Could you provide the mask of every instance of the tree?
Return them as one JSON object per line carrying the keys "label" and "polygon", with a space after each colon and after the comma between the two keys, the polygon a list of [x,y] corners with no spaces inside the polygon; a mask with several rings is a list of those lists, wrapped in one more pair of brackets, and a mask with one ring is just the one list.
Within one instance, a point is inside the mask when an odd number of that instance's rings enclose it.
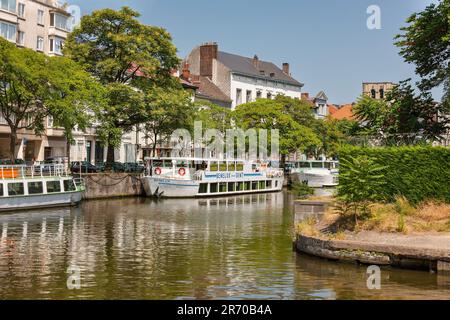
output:
{"label": "tree", "polygon": [[354,113],[367,133],[382,137],[393,137],[397,140],[416,138],[419,136],[424,136],[429,139],[434,140],[439,138],[441,134],[445,132],[448,120],[444,120],[438,121],[438,115],[445,112],[445,105],[434,102],[429,92],[420,91],[417,95],[408,80],[407,80],[401,82],[388,93],[385,100],[376,100],[366,96],[361,97],[354,109]]}
{"label": "tree", "polygon": [[443,84],[445,89],[445,95],[443,101],[446,105],[448,111],[450,96],[450,0],[442,0],[437,4],[431,4],[422,12],[411,15],[407,20],[408,26],[402,28],[403,34],[397,35],[395,44],[400,48],[400,53],[406,62],[416,64],[416,73],[422,77],[419,87],[423,90],[426,91]]}
{"label": "tree", "polygon": [[[65,46],[64,52],[67,56],[80,63],[96,78],[102,83],[108,87],[110,105],[101,113],[102,123],[101,135],[108,146],[108,162],[114,161],[114,149],[120,141],[119,136],[132,125],[137,125],[145,120],[145,109],[137,110],[137,107],[145,108],[146,104],[142,103],[135,104],[138,95],[118,85],[140,86],[141,98],[144,102],[146,91],[156,88],[176,86],[176,80],[171,75],[171,71],[179,65],[175,47],[172,43],[170,34],[162,28],[144,25],[138,21],[139,13],[127,7],[124,7],[117,11],[110,9],[99,10],[83,17],[79,26],[69,36]],[[118,93],[123,104],[119,106],[114,100]],[[145,78],[146,88],[142,88],[142,84],[135,84]],[[129,119],[124,118],[129,114]],[[128,95],[129,100],[125,101]]]}
{"label": "tree", "polygon": [[172,133],[178,129],[187,129],[192,133],[194,109],[191,99],[191,94],[181,89],[167,88],[155,88],[154,90],[148,91],[144,100],[145,108],[145,123],[144,127],[147,137],[152,140],[152,155],[156,157],[156,151],[157,145],[162,143],[171,137]]}
{"label": "tree", "polygon": [[10,128],[11,133],[10,140],[10,159],[14,163],[16,159],[16,149],[18,130],[32,130],[36,134],[42,134],[45,129],[44,120],[51,115],[55,120],[55,124],[63,126],[68,140],[71,140],[72,134],[71,129],[75,126],[85,127],[87,121],[84,111],[93,105],[94,97],[101,92],[96,83],[89,74],[85,72],[75,63],[67,59],[59,57],[48,57],[29,49],[21,49],[0,38],[0,111]]}
{"label": "tree", "polygon": [[257,101],[240,105],[235,109],[235,121],[237,126],[245,130],[252,128],[269,130],[274,129],[278,129],[280,138],[280,152],[282,156],[282,162],[284,162],[286,156],[293,152],[304,151],[310,146],[319,144],[320,141],[311,129],[295,121],[292,113],[288,112],[288,109],[283,101],[266,99],[258,99]]}
{"label": "tree", "polygon": [[309,153],[312,153],[317,159],[320,155],[324,155],[327,157],[333,157],[337,156],[339,148],[342,144],[348,142],[349,136],[343,131],[343,127],[340,123],[341,121],[329,117],[325,119],[315,119],[310,124],[315,133],[318,138],[319,144],[309,148]]}

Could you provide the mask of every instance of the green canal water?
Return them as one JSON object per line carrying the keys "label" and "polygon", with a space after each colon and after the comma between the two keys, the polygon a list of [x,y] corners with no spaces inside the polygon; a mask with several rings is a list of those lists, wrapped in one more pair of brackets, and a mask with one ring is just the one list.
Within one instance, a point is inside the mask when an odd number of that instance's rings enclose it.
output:
{"label": "green canal water", "polygon": [[[79,208],[32,211],[0,215],[0,299],[383,299],[450,299],[450,279],[426,272],[400,270],[387,268],[382,270],[381,290],[368,290],[366,284],[366,267],[332,262],[296,254],[292,249],[293,226],[292,199],[290,193],[284,193],[242,196],[208,200],[164,200],[157,202],[143,198],[93,201],[83,203]],[[68,268],[80,271],[80,289],[68,290]]]}

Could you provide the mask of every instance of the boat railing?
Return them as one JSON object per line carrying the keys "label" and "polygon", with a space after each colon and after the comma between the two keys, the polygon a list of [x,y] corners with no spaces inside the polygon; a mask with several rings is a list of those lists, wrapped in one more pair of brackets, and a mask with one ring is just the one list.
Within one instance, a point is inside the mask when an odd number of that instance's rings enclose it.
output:
{"label": "boat railing", "polygon": [[57,177],[68,176],[69,174],[68,168],[62,164],[47,164],[43,165],[36,165],[32,166],[22,165],[0,165],[0,179],[13,179],[34,178],[53,177]]}

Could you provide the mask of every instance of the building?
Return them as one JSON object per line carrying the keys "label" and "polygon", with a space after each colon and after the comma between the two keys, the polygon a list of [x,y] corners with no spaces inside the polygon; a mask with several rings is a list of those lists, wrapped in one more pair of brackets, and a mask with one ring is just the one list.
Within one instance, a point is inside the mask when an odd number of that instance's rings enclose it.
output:
{"label": "building", "polygon": [[333,112],[331,113],[330,114],[333,119],[340,120],[355,120],[355,117],[353,113],[353,108],[354,104],[345,104],[335,110],[333,108]]}
{"label": "building", "polygon": [[[300,99],[303,85],[291,76],[289,64],[284,62],[281,69],[271,62],[260,60],[256,55],[252,58],[245,57],[238,55],[219,51],[218,43],[208,43],[197,47],[191,51],[185,60],[190,69],[191,74],[198,77],[200,84],[199,94],[205,93],[206,98],[212,97],[211,102],[218,97],[223,100],[231,101],[231,108],[234,109],[241,104],[254,101],[259,98],[266,98],[271,99],[278,95],[283,95]],[[220,89],[220,94],[216,91]]]}
{"label": "building", "polygon": [[328,106],[327,101],[328,103],[328,98],[324,92],[325,91],[321,91],[314,97],[310,97],[309,93],[302,93],[301,95],[301,99],[308,102],[313,106],[313,110],[314,114],[317,119],[322,119],[326,118],[329,114]]}
{"label": "building", "polygon": [[393,89],[396,84],[391,82],[364,82],[363,85],[363,95],[369,96],[373,98],[374,99],[384,99],[386,96],[387,92],[388,92]]}
{"label": "building", "polygon": [[[15,44],[19,47],[26,47],[48,55],[62,55],[62,46],[70,31],[70,21],[71,15],[55,0],[0,0],[0,36]],[[30,161],[34,159],[39,160],[54,156],[66,156],[67,143],[62,130],[53,127],[53,121],[49,117],[45,124],[46,130],[42,136],[37,136],[30,130],[21,130],[18,135],[18,143],[16,147],[16,158]],[[0,159],[9,158],[9,144],[10,130],[4,118],[0,114]]]}

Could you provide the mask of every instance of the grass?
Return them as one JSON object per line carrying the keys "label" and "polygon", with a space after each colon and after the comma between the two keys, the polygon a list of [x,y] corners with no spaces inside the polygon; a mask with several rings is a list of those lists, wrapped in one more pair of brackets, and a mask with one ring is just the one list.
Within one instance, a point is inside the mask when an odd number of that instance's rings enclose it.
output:
{"label": "grass", "polygon": [[450,232],[450,204],[436,201],[428,201],[423,203],[416,207],[412,206],[404,197],[397,197],[396,202],[387,204],[379,203],[371,204],[369,215],[363,219],[360,219],[356,225],[352,220],[342,216],[333,207],[328,211],[324,219],[326,223],[336,225],[338,230],[367,231],[390,232],[398,232],[406,234],[417,232],[421,233],[426,232]]}

